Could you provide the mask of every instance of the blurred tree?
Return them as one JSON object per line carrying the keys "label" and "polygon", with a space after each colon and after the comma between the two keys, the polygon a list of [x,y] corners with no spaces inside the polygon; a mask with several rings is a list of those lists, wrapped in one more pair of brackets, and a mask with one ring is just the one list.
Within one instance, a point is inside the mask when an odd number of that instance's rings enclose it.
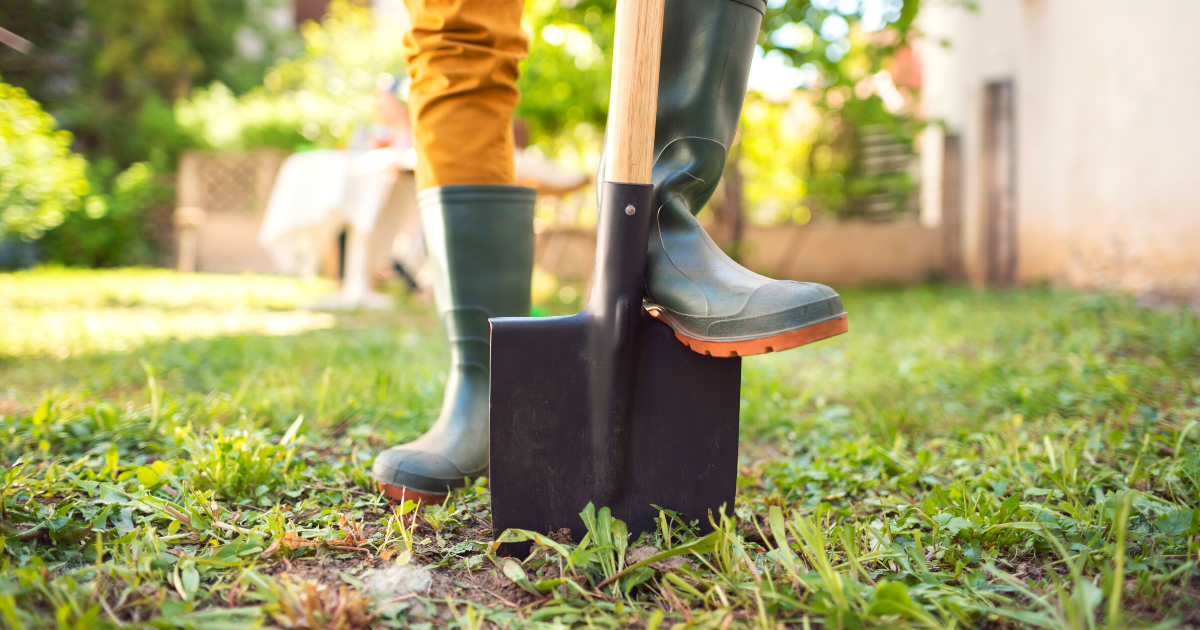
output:
{"label": "blurred tree", "polygon": [[392,83],[404,75],[404,61],[401,49],[401,26],[374,15],[367,7],[340,0],[334,1],[320,24],[309,21],[302,25],[303,50],[293,58],[281,60],[264,72],[260,85],[239,96],[222,82],[194,90],[188,98],[177,101],[174,116],[198,145],[216,149],[233,149],[269,146],[290,150],[318,147],[330,148],[347,145],[355,131],[375,121],[375,88],[391,89]]}
{"label": "blurred tree", "polygon": [[[753,145],[744,152],[751,184],[746,187],[755,220],[763,224],[784,221],[805,222],[817,211],[839,216],[885,216],[907,210],[915,187],[907,168],[912,142],[920,126],[908,110],[916,85],[907,71],[912,61],[909,45],[920,0],[769,0],[760,43],[763,51],[762,66],[773,68],[775,76],[789,79],[804,91],[763,94],[743,118],[743,138]],[[898,85],[892,70],[904,70],[910,85]],[[909,66],[895,63],[899,55]]]}
{"label": "blurred tree", "polygon": [[[74,148],[92,158],[93,166],[88,173],[93,189],[104,192],[88,204],[89,213],[69,215],[57,239],[66,244],[68,231],[92,243],[91,253],[60,259],[55,256],[73,250],[46,241],[42,249],[54,261],[78,265],[102,259],[104,263],[153,262],[148,237],[141,228],[151,199],[169,200],[170,187],[153,182],[152,172],[172,172],[179,153],[195,142],[176,122],[172,102],[190,91],[194,84],[219,80],[241,92],[260,82],[263,70],[294,38],[289,25],[281,25],[271,14],[286,0],[28,0],[21,2],[0,2],[0,25],[32,43],[32,50],[20,51],[0,45],[0,75],[24,89],[74,135]],[[154,195],[133,194],[129,181],[145,178]],[[115,180],[132,167],[126,180]]]}
{"label": "blurred tree", "polygon": [[87,161],[69,149],[73,137],[68,131],[56,130],[56,122],[33,100],[22,89],[0,82],[0,238],[16,235],[26,239],[36,238],[46,230],[58,226],[90,190],[85,174]]}
{"label": "blurred tree", "polygon": [[[596,130],[603,130],[606,121],[614,34],[615,0],[531,0],[526,4],[525,29],[531,33],[529,58],[523,64],[519,85],[523,93],[516,115],[529,122],[531,143],[547,143],[556,155],[564,149],[578,150],[589,144],[599,147]],[[584,136],[582,145],[575,142],[577,129]]]}
{"label": "blurred tree", "polygon": [[[0,21],[7,29],[30,41],[35,47],[28,55],[9,49],[0,50],[0,73],[14,84],[25,88],[76,136],[76,148],[91,156],[110,156],[123,166],[150,159],[158,169],[171,170],[178,152],[187,146],[187,138],[174,123],[171,102],[191,91],[192,85],[220,80],[240,92],[258,83],[263,69],[281,46],[286,47],[286,33],[271,25],[265,15],[279,0],[252,2],[245,0],[33,0],[19,3],[0,3]],[[239,47],[239,41],[255,43]]]}
{"label": "blurred tree", "polygon": [[83,212],[70,212],[61,224],[46,233],[40,242],[42,258],[64,265],[95,268],[153,264],[158,261],[154,243],[158,235],[154,223],[147,220],[144,210],[157,203],[169,202],[174,191],[154,176],[155,172],[146,161],[136,163],[121,171],[113,159],[103,158],[89,166],[88,175],[93,193],[88,199]]}
{"label": "blurred tree", "polygon": [[[769,0],[759,40],[755,73],[769,74],[770,91],[750,95],[739,135],[747,147],[730,153],[733,161],[724,176],[741,178],[715,199],[716,237],[732,252],[741,231],[740,207],[750,209],[754,222],[807,221],[814,211],[843,216],[904,212],[915,186],[903,168],[879,168],[867,143],[889,148],[910,146],[918,127],[907,112],[906,87],[893,80],[888,69],[897,53],[905,53],[919,5],[918,0]],[[530,54],[521,76],[522,100],[516,113],[528,121],[534,146],[564,162],[586,169],[595,169],[606,115],[611,59],[614,2],[610,0],[531,0],[526,7],[526,28],[531,34]]]}

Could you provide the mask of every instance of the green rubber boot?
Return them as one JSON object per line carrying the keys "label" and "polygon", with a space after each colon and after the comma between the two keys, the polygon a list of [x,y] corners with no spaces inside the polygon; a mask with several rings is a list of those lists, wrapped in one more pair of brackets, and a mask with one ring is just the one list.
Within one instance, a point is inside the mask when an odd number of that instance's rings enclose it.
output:
{"label": "green rubber boot", "polygon": [[[646,310],[672,327],[677,337],[695,351],[716,356],[744,356],[788,349],[847,331],[847,319],[839,295],[828,287],[813,283],[778,281],[750,272],[723,253],[694,217],[710,198],[718,183],[740,118],[752,58],[765,6],[763,0],[666,0],[655,135],[653,178],[656,212],[651,228],[648,247]],[[599,181],[607,181],[602,158]]]}
{"label": "green rubber boot", "polygon": [[434,271],[434,298],[451,345],[451,367],[440,415],[432,427],[417,440],[387,450],[376,457],[371,475],[389,497],[439,502],[453,489],[462,486],[466,478],[484,474],[488,467],[489,317],[529,316],[534,247],[533,219],[536,191],[528,188],[498,185],[456,185],[426,189],[417,194],[428,258]]}

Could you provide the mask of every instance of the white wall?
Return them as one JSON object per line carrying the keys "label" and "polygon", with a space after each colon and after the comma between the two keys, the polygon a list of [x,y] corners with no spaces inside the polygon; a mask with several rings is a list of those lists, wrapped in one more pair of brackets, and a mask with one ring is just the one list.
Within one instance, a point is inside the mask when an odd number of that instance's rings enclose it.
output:
{"label": "white wall", "polygon": [[[975,13],[950,2],[929,3],[922,12],[923,114],[946,123],[947,132],[962,134],[964,161],[964,262],[969,276],[977,282],[983,278],[981,166],[984,86],[990,81],[1012,79],[1016,97],[1016,182],[1018,278],[1025,283],[1043,279],[1078,287],[1188,296],[1200,296],[1200,30],[1200,0],[980,0]],[[938,160],[938,151],[930,151],[925,160]],[[922,172],[937,174],[928,162]]]}

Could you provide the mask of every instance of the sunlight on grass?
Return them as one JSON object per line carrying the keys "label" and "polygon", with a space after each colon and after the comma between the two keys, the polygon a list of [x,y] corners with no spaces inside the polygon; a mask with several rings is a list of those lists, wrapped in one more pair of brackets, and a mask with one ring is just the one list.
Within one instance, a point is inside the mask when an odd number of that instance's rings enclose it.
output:
{"label": "sunlight on grass", "polygon": [[126,270],[110,272],[63,270],[40,270],[16,274],[0,274],[0,355],[47,355],[63,358],[101,352],[125,352],[154,341],[213,337],[249,333],[276,336],[290,335],[336,326],[336,319],[328,314],[294,309],[331,288],[331,283],[320,281],[300,281],[272,277],[203,275],[183,276],[164,270]]}
{"label": "sunlight on grass", "polygon": [[336,318],[330,314],[302,311],[288,312],[236,309],[216,311],[201,308],[171,311],[144,308],[124,308],[34,309],[15,312],[0,310],[0,352],[15,355],[32,355],[45,354],[62,358],[100,352],[122,352],[131,350],[148,342],[170,339],[182,340],[248,333],[275,336],[292,335],[313,330],[331,328],[336,325]]}
{"label": "sunlight on grass", "polygon": [[182,275],[170,270],[154,269],[88,270],[40,268],[32,271],[0,274],[0,303],[9,308],[58,307],[73,306],[83,307],[118,306],[126,307],[149,306],[166,309],[183,308],[225,309],[238,307],[277,310],[291,310],[299,307],[312,298],[333,290],[335,284],[325,279],[303,280],[278,276],[201,274]]}

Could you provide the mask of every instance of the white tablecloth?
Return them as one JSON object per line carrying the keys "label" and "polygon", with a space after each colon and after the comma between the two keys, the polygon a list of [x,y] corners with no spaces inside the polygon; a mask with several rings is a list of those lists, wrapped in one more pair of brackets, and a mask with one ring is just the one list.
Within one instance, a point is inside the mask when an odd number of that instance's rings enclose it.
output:
{"label": "white tablecloth", "polygon": [[404,167],[408,157],[386,148],[369,151],[316,150],[297,153],[287,158],[277,174],[259,233],[259,243],[269,252],[278,271],[285,274],[315,275],[321,251],[343,226],[349,226],[363,233],[370,233],[374,228],[381,209],[388,199],[396,180],[398,167]]}

